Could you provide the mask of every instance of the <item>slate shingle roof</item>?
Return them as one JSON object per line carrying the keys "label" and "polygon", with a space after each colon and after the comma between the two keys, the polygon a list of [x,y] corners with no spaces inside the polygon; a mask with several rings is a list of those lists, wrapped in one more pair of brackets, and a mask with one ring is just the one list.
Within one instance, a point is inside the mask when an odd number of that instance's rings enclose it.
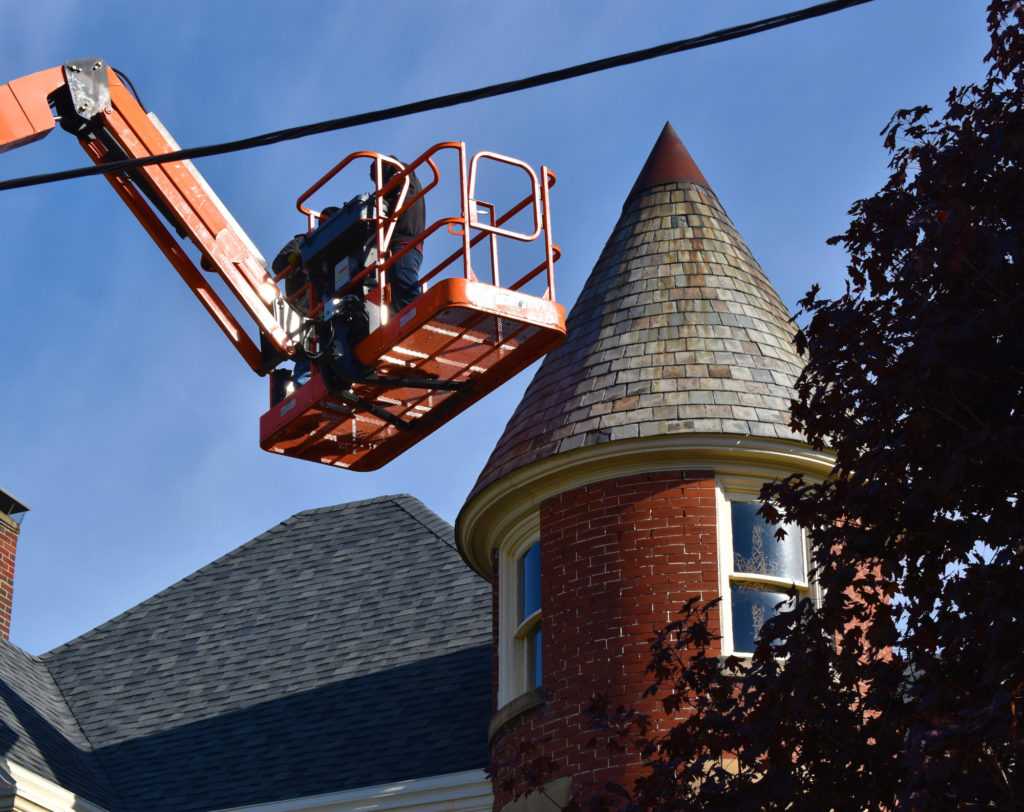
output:
{"label": "slate shingle roof", "polygon": [[[300,513],[116,618],[37,659],[0,648],[0,677],[16,696],[0,696],[0,718],[14,742],[10,758],[65,785],[74,768],[83,770],[80,793],[116,812],[188,812],[316,794],[485,766],[490,702],[490,587],[467,569],[454,549],[452,528],[410,496],[391,496]],[[23,735],[16,726],[19,707],[43,714],[68,742]],[[106,775],[114,786],[89,788],[88,778]]]}
{"label": "slate shingle roof", "polygon": [[791,344],[793,330],[787,310],[670,124],[666,125],[623,207],[623,212],[568,317],[568,340],[546,356],[478,479],[470,497],[508,473],[557,454],[585,446],[633,438],[684,433],[719,433],[799,440],[788,426],[793,386],[803,364]]}

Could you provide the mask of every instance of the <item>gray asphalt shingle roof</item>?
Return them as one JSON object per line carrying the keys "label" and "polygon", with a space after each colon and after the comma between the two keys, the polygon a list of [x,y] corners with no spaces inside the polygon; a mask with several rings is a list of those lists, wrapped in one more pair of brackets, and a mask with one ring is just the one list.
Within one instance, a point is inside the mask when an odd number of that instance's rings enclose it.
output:
{"label": "gray asphalt shingle roof", "polygon": [[670,124],[666,126],[627,199],[621,215],[567,319],[568,339],[544,359],[474,486],[471,496],[514,470],[583,446],[659,435],[709,433],[800,439],[789,427],[789,409],[802,363],[792,344],[793,328],[786,308]]}
{"label": "gray asphalt shingle roof", "polygon": [[68,707],[53,677],[44,662],[5,640],[0,640],[0,755],[84,797],[106,804],[111,800],[110,788],[92,757],[88,741]]}
{"label": "gray asphalt shingle roof", "polygon": [[[310,795],[485,766],[490,700],[490,587],[467,568],[453,548],[452,528],[410,496],[393,496],[302,512],[107,623],[36,659],[11,664],[0,657],[0,678],[34,675],[38,684],[30,693],[22,678],[18,700],[69,725],[76,719],[82,730],[68,726],[66,738],[79,747],[85,768],[111,780],[112,792],[99,787],[81,793],[116,811],[186,812]],[[14,760],[38,771],[53,759],[70,757],[70,750],[37,744],[35,749],[10,750]],[[50,777],[67,786],[52,765]]]}

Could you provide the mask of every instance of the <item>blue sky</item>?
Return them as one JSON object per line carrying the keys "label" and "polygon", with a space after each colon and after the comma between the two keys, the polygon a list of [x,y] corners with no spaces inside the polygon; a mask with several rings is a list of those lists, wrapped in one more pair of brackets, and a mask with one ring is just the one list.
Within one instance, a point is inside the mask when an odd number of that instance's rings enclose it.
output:
{"label": "blue sky", "polygon": [[[31,505],[18,552],[12,641],[37,654],[123,611],[299,510],[389,493],[410,492],[451,522],[533,373],[527,371],[390,465],[374,474],[355,474],[265,454],[258,448],[258,419],[266,404],[266,380],[253,376],[102,178],[0,194],[4,299],[0,327],[6,382],[0,415],[0,484]],[[756,37],[486,102],[200,162],[199,168],[263,252],[269,255],[299,227],[293,199],[326,168],[354,149],[377,149],[410,157],[439,140],[456,139],[553,167],[559,173],[552,220],[565,257],[558,267],[559,299],[571,306],[617,217],[621,204],[663,124],[670,119],[789,307],[814,281],[835,292],[841,284],[844,257],[823,241],[844,228],[851,201],[876,191],[887,175],[878,132],[895,109],[920,103],[941,104],[951,84],[978,79],[986,46],[983,3],[978,0],[878,0],[873,4]],[[479,3],[214,2],[140,3],[0,0],[0,82],[82,56],[101,56],[130,75],[142,96],[183,146],[197,145],[451,92],[692,35],[797,8],[795,2],[517,2],[491,10]],[[59,131],[42,142],[0,156],[0,178],[79,165],[87,160],[72,138]]]}

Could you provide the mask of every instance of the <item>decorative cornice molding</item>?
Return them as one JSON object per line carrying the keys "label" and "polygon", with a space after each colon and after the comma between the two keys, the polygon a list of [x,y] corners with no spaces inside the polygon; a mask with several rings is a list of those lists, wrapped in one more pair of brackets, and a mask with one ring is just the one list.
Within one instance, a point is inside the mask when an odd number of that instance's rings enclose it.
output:
{"label": "decorative cornice molding", "polygon": [[834,457],[828,452],[815,450],[800,442],[747,436],[715,434],[679,434],[615,441],[586,447],[549,457],[515,470],[470,498],[459,513],[455,527],[457,545],[462,556],[473,569],[487,577],[491,576],[491,553],[511,529],[537,510],[544,499],[575,488],[613,478],[668,470],[709,469],[724,477],[759,478],[765,482],[780,479],[792,473],[800,473],[819,481],[827,477],[834,466]]}
{"label": "decorative cornice molding", "polygon": [[482,769],[461,772],[358,788],[334,793],[221,809],[216,812],[384,812],[388,810],[404,810],[408,812],[490,812],[493,804],[493,795],[490,782]]}

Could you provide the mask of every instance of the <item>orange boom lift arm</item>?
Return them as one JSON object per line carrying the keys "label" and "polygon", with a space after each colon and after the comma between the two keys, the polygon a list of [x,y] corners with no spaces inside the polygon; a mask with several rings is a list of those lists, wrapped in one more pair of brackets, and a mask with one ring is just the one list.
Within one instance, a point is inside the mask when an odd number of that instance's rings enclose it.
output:
{"label": "orange boom lift arm", "polygon": [[[353,152],[316,182],[298,200],[310,241],[330,244],[333,223],[306,205],[309,198],[358,160],[370,160],[374,190],[355,219],[371,235],[360,263],[330,295],[341,297],[357,290],[365,295],[373,329],[352,351],[358,374],[340,374],[328,351],[322,302],[327,295],[307,283],[299,295],[283,296],[278,284],[293,274],[314,279],[313,270],[302,263],[272,277],[264,258],[190,161],[175,161],[104,175],[252,370],[280,378],[284,361],[307,358],[313,370],[309,382],[275,398],[260,422],[261,446],[268,451],[354,470],[372,470],[388,462],[555,346],[566,335],[564,308],[554,300],[554,264],[561,253],[551,240],[549,195],[556,176],[544,166],[539,174],[522,161],[486,151],[469,157],[463,142],[442,142],[406,165],[374,151]],[[97,58],[73,61],[0,85],[0,153],[39,140],[59,124],[74,135],[95,164],[172,153],[179,147],[154,114],[146,111],[118,74]],[[389,312],[387,274],[404,253],[444,232],[459,239],[459,248],[420,275],[424,293],[397,314]],[[391,250],[391,238],[399,217],[441,182],[440,157],[449,156],[456,166],[458,211],[428,224],[413,241]],[[476,195],[480,167],[497,163],[515,169],[528,183],[525,197],[503,213]],[[501,288],[497,246],[504,240],[541,245],[541,261]],[[210,274],[216,274],[255,324],[255,341],[211,284]],[[473,248],[485,241],[491,280],[482,282],[473,270]],[[418,194],[409,195],[410,177],[416,169],[431,176]],[[525,211],[532,214],[532,228],[516,232],[508,222]],[[539,296],[525,292],[529,283],[545,285]],[[199,255],[201,271],[186,249],[190,244]],[[386,180],[382,168],[391,163],[396,171]]]}
{"label": "orange boom lift arm", "polygon": [[[158,209],[179,235],[200,250],[275,349],[290,355],[292,343],[274,316],[273,309],[280,296],[261,255],[192,164],[186,161],[143,167],[129,174],[110,174],[106,178],[247,363],[256,373],[267,373],[260,350],[154,209]],[[85,59],[42,71],[0,86],[0,152],[43,138],[56,126],[55,112],[64,128],[77,135],[84,150],[96,164],[126,158],[141,158],[176,151],[177,145],[153,113],[147,113],[115,74],[99,59]]]}

